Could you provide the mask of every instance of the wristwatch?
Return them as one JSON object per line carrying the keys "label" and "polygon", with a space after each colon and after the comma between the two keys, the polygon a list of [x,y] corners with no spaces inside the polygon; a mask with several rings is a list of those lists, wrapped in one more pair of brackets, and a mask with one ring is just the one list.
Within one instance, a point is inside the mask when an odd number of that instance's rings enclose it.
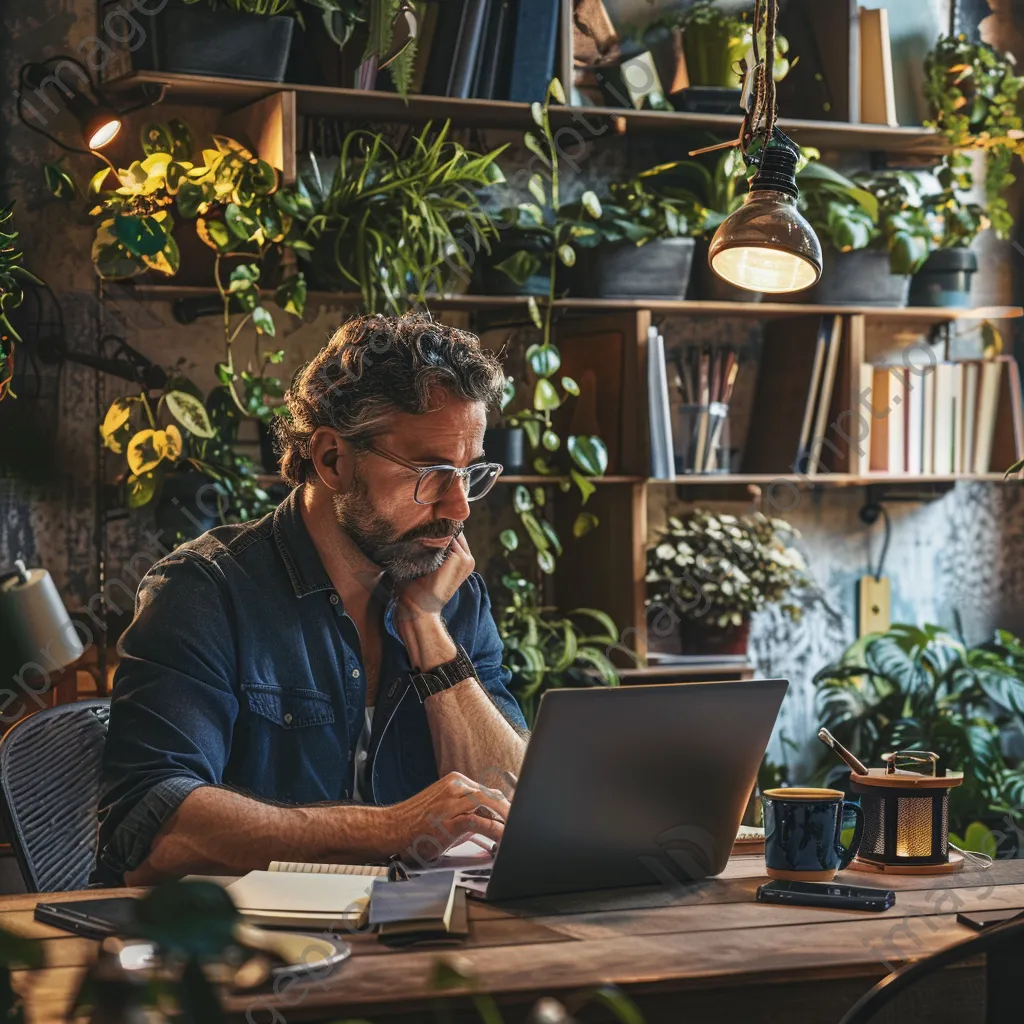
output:
{"label": "wristwatch", "polygon": [[475,669],[468,655],[461,646],[457,645],[458,654],[454,659],[426,672],[412,674],[411,679],[413,687],[421,703],[432,695],[447,689],[468,678],[478,679]]}

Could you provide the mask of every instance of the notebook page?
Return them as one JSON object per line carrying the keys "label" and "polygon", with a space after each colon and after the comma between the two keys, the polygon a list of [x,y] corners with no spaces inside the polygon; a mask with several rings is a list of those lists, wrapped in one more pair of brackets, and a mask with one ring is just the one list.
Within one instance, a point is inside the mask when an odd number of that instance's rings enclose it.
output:
{"label": "notebook page", "polygon": [[361,865],[331,864],[284,861],[271,861],[268,868],[268,872],[282,872],[312,874],[328,874],[383,877],[387,875],[387,867],[376,865]]}
{"label": "notebook page", "polygon": [[340,875],[315,875],[299,873],[252,871],[226,888],[239,911],[268,911],[292,913],[346,914],[358,914],[368,898],[372,880],[364,876]]}

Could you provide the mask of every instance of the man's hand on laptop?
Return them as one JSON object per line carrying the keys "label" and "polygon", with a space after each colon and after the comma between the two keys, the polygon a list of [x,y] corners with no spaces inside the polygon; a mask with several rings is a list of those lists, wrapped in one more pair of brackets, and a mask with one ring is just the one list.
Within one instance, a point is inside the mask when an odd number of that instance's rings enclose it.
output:
{"label": "man's hand on laptop", "polygon": [[433,862],[446,850],[470,837],[481,846],[485,844],[477,836],[483,837],[490,847],[501,840],[510,803],[501,790],[491,789],[457,772],[450,772],[420,793],[388,809],[393,849],[407,863],[419,861]]}

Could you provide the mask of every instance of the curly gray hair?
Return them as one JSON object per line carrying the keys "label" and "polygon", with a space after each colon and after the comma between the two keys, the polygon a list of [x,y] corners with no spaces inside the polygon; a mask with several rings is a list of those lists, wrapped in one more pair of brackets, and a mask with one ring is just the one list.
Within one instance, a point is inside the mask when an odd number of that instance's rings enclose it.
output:
{"label": "curly gray hair", "polygon": [[460,398],[480,402],[489,407],[497,402],[504,387],[504,372],[496,356],[481,347],[478,338],[471,333],[437,323],[425,315],[409,314],[401,317],[369,316],[354,318],[341,326],[322,350],[297,373],[286,396],[289,417],[278,417],[275,424],[276,443],[281,453],[281,473],[293,487],[311,478],[313,469],[309,454],[309,441],[317,427],[329,426],[356,443],[368,441],[394,412],[421,414],[431,411],[431,397],[440,388]]}

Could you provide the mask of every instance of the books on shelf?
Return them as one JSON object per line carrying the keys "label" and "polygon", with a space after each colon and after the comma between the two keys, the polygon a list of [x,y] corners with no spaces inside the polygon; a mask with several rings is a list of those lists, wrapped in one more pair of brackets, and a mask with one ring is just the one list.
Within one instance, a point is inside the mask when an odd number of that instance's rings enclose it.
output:
{"label": "books on shelf", "polygon": [[675,474],[675,459],[670,402],[664,340],[657,327],[651,325],[648,329],[648,403],[650,427],[650,473],[654,479],[672,479]]}
{"label": "books on shelf", "polygon": [[860,50],[860,121],[867,123],[883,124],[893,127],[898,127],[888,17],[888,11],[884,7],[876,9],[859,8]]}
{"label": "books on shelf", "polygon": [[1021,392],[1019,368],[1010,356],[988,360],[969,360],[937,363],[918,372],[900,365],[875,366],[862,364],[861,383],[871,380],[868,452],[867,472],[894,475],[979,475],[1002,471],[1018,457],[1024,435],[1019,397]]}

